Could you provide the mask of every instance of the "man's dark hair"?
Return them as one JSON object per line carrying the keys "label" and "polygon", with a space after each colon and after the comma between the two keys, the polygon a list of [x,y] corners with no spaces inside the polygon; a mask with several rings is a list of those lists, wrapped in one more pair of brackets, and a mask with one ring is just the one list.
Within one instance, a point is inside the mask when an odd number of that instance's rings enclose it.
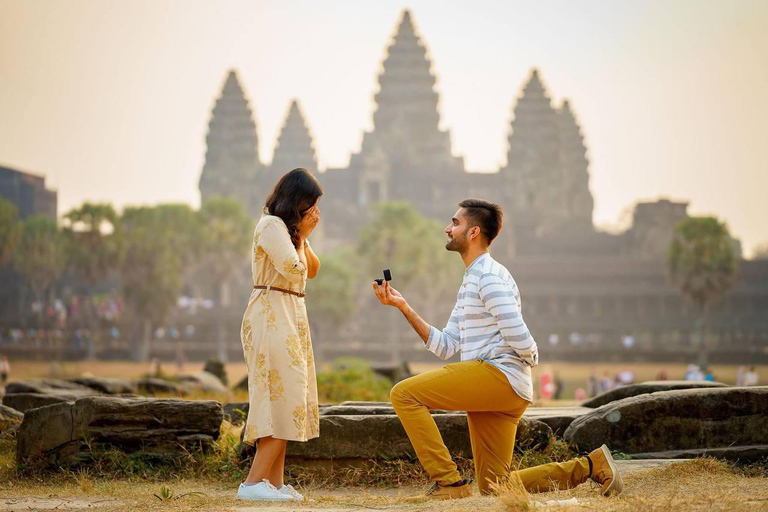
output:
{"label": "man's dark hair", "polygon": [[501,230],[503,219],[503,211],[500,205],[483,199],[475,198],[469,198],[460,202],[458,206],[466,209],[466,214],[471,225],[478,226],[489,245],[497,236]]}

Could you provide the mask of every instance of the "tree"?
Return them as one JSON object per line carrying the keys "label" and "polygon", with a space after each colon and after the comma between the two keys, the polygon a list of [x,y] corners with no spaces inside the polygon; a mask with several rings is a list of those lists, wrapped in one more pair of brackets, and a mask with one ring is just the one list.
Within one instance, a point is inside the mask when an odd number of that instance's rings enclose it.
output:
{"label": "tree", "polygon": [[18,211],[15,205],[9,201],[0,198],[0,267],[3,267],[11,261],[13,257],[22,232],[22,227],[18,219]]}
{"label": "tree", "polygon": [[[37,300],[42,301],[46,291],[62,274],[65,262],[64,241],[61,233],[55,221],[44,217],[33,216],[24,221],[22,234],[16,252],[14,263],[15,267],[27,280]],[[42,327],[42,307],[38,316],[38,327]]]}
{"label": "tree", "polygon": [[122,285],[123,295],[131,306],[136,321],[142,324],[141,336],[134,332],[132,348],[132,357],[136,360],[147,360],[149,356],[152,330],[153,325],[163,322],[175,304],[182,290],[184,267],[182,263],[186,256],[189,240],[184,232],[187,227],[187,222],[193,222],[194,216],[189,216],[183,208],[177,208],[173,205],[162,205],[155,207],[140,207],[128,208],[124,210],[121,223],[125,249],[125,254],[122,265]]}
{"label": "tree", "polygon": [[331,329],[337,328],[353,314],[356,309],[356,276],[353,270],[355,257],[351,250],[340,250],[320,257],[322,266],[318,275],[307,283],[307,293],[311,295],[311,299],[306,302],[309,319],[315,332],[313,338],[320,342],[316,346],[322,355],[323,335],[327,337]]}
{"label": "tree", "polygon": [[[69,268],[88,288],[89,299],[99,283],[116,272],[120,268],[123,252],[123,248],[118,215],[110,204],[98,204],[84,203],[81,207],[69,211],[64,217],[64,234],[67,240],[67,259]],[[90,333],[88,348],[88,358],[94,357],[94,338],[96,334],[96,322],[93,301],[89,300],[86,308],[86,312]]]}
{"label": "tree", "polygon": [[[363,227],[359,235],[358,252],[362,260],[366,262],[368,276],[378,276],[384,268],[392,268],[393,276],[400,284],[398,288],[416,308],[424,313],[424,317],[434,321],[443,305],[445,297],[454,297],[460,276],[461,264],[458,257],[444,248],[447,238],[444,232],[444,227],[440,222],[425,218],[408,203],[402,202],[377,204],[377,214],[373,221]],[[400,355],[395,333],[392,329],[393,361],[399,363]]]}
{"label": "tree", "polygon": [[228,360],[225,341],[227,335],[224,320],[224,313],[230,302],[229,281],[239,271],[245,267],[250,248],[253,226],[240,203],[233,199],[216,197],[203,204],[200,211],[201,231],[201,265],[209,276],[219,285],[219,313],[217,317],[217,357],[222,361]]}
{"label": "tree", "polygon": [[705,367],[708,362],[708,314],[712,305],[722,298],[733,284],[737,271],[737,258],[734,252],[732,240],[726,225],[713,217],[689,217],[679,222],[675,227],[674,236],[668,252],[668,268],[671,281],[678,285],[684,298],[694,304],[699,313],[699,324],[701,335],[700,363]]}

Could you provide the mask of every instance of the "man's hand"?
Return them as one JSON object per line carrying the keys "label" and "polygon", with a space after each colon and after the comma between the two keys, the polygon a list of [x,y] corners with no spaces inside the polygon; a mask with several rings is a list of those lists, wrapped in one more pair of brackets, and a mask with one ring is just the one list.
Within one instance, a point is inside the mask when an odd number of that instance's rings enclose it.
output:
{"label": "man's hand", "polygon": [[300,236],[306,240],[319,222],[320,218],[320,209],[315,205],[305,212],[301,220],[297,226]]}
{"label": "man's hand", "polygon": [[397,308],[402,311],[405,306],[407,306],[407,302],[400,293],[389,285],[389,282],[385,281],[380,287],[375,281],[372,284],[377,297],[383,305],[389,305]]}

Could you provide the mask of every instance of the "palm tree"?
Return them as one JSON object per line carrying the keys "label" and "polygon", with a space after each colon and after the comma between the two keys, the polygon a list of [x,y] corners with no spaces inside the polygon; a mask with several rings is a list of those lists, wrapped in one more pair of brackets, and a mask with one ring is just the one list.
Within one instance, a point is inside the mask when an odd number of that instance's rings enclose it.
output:
{"label": "palm tree", "polygon": [[681,221],[676,225],[673,239],[668,252],[668,270],[672,282],[678,285],[684,298],[694,304],[699,313],[700,343],[701,343],[700,364],[706,367],[709,357],[708,330],[708,314],[711,306],[723,297],[733,284],[737,271],[737,256],[733,248],[733,240],[726,225],[713,217],[690,217]]}

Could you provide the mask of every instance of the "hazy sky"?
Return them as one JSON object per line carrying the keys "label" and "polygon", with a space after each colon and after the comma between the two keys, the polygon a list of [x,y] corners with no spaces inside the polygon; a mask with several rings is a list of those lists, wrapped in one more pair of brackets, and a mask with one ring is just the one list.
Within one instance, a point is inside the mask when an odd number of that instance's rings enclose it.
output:
{"label": "hazy sky", "polygon": [[177,201],[199,204],[198,182],[204,159],[204,141],[211,110],[229,68],[237,68],[255,113],[262,161],[268,162],[291,98],[299,99],[314,135],[321,168],[347,166],[350,153],[359,149],[363,130],[371,128],[376,77],[403,8],[411,7],[418,30],[429,49],[441,96],[442,127],[451,129],[454,153],[464,156],[469,170],[492,171],[505,162],[511,110],[532,67],[538,67],[554,101],[570,98],[587,139],[596,225],[615,224],[632,202],[662,197],[690,201],[690,214],[714,214],[725,220],[748,252],[768,239],[768,0],[561,1],[555,2],[414,0],[410,2],[335,1],[232,1],[94,0],[64,1],[0,0],[0,163],[45,175],[58,192],[60,214],[86,200],[112,202],[117,206]]}

